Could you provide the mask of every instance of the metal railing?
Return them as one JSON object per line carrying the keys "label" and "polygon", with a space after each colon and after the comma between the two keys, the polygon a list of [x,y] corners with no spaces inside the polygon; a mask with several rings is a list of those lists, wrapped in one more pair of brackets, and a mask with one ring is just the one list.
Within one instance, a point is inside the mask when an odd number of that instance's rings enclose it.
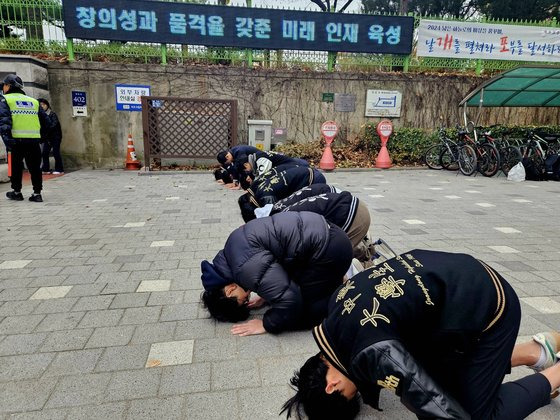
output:
{"label": "metal railing", "polygon": [[[78,60],[170,64],[214,64],[248,66],[260,66],[274,68],[290,68],[320,71],[364,71],[397,69],[405,72],[435,70],[451,70],[479,74],[483,71],[490,72],[511,69],[525,62],[513,61],[419,57],[413,54],[406,56],[354,53],[339,53],[335,54],[317,51],[257,50],[199,46],[127,42],[72,40],[65,37],[61,0],[3,0],[0,4],[0,53],[29,54],[48,59],[66,59],[70,61]],[[555,19],[540,22],[528,21],[476,20],[480,23],[519,24],[538,26],[559,27]],[[420,17],[415,17],[415,26],[419,24]],[[444,19],[435,17],[429,19]]]}

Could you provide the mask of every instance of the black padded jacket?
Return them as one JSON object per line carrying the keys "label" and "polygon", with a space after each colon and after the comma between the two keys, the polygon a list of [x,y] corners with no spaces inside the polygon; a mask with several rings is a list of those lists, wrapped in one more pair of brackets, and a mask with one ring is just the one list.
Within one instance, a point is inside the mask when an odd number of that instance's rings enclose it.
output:
{"label": "black padded jacket", "polygon": [[[336,229],[341,235],[345,235],[338,227],[332,226],[320,215],[307,212],[292,212],[278,214],[270,217],[254,220],[240,227],[230,234],[223,249],[216,256],[213,261],[216,271],[224,278],[256,293],[267,301],[270,306],[263,318],[264,327],[268,332],[275,333],[301,327],[302,316],[313,302],[306,302],[302,297],[302,290],[307,286],[318,288],[321,284],[306,285],[307,276],[299,277],[309,267],[321,262],[329,245],[330,229]],[[319,281],[328,289],[328,297],[337,288],[332,286],[333,281],[326,276]]]}

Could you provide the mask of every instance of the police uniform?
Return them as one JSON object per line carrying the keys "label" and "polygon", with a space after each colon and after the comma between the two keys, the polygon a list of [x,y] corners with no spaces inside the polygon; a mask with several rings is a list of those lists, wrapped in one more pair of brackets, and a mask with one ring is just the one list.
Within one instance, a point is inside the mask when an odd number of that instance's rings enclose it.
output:
{"label": "police uniform", "polygon": [[488,265],[468,255],[422,250],[412,250],[360,273],[336,291],[329,302],[329,316],[312,331],[316,342],[329,362],[356,384],[365,402],[378,409],[379,391],[384,388],[396,392],[405,406],[420,418],[469,419],[521,419],[550,401],[550,385],[544,375],[536,374],[502,385],[503,378],[511,369],[511,357],[520,322],[520,308],[518,298],[509,284]]}
{"label": "police uniform", "polygon": [[23,163],[24,159],[31,176],[34,193],[40,195],[42,188],[42,176],[40,166],[41,160],[40,137],[41,127],[45,125],[45,112],[40,108],[38,100],[25,95],[20,89],[12,89],[7,93],[0,96],[0,132],[8,150],[11,151],[11,185],[14,191],[20,193],[22,186]]}

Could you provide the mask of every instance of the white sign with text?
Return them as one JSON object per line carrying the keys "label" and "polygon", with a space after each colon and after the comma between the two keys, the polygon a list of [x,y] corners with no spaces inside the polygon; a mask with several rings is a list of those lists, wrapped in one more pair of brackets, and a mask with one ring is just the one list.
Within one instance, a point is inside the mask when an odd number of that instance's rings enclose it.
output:
{"label": "white sign with text", "polygon": [[379,116],[384,117],[400,117],[401,111],[402,94],[398,91],[376,90],[367,90],[365,114],[366,117],[375,117]]}

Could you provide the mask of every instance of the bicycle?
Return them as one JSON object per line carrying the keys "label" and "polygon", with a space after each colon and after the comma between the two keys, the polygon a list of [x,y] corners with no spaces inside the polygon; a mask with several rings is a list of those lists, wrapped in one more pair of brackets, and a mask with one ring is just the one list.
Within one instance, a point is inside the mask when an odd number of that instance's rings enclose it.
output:
{"label": "bicycle", "polygon": [[[505,138],[497,139],[492,137],[490,129],[495,126],[490,126],[480,135],[485,139],[486,142],[494,144],[496,146],[499,157],[499,167],[506,176],[509,172],[510,169],[522,160],[522,156],[518,147],[511,145],[509,141]],[[477,127],[477,129],[482,129],[482,127]]]}
{"label": "bicycle", "polygon": [[439,137],[440,143],[430,146],[427,150],[424,156],[424,160],[430,169],[440,169],[455,170],[459,169],[462,173],[468,176],[474,172],[476,165],[476,155],[471,146],[460,143],[456,143],[447,136],[444,128],[439,128]]}
{"label": "bicycle", "polygon": [[529,163],[533,168],[536,178],[543,179],[546,171],[545,162],[547,157],[553,154],[557,153],[556,143],[558,142],[558,137],[555,136],[549,141],[542,137],[531,131],[528,134],[528,140],[521,148],[522,157],[528,159]]}
{"label": "bicycle", "polygon": [[470,145],[475,151],[477,164],[476,168],[483,176],[490,177],[494,176],[500,168],[500,159],[498,151],[494,144],[487,140],[481,141],[478,140],[476,129],[473,128],[474,138],[470,137],[467,130],[459,127],[457,132],[458,138],[466,144]]}

